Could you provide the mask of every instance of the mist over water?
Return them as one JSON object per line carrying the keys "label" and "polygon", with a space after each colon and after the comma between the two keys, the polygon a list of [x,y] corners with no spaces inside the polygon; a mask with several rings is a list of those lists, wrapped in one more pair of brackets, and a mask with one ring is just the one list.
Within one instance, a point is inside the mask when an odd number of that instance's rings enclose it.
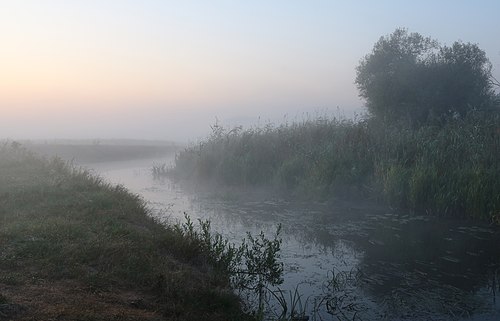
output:
{"label": "mist over water", "polygon": [[[328,1],[160,1],[87,0],[57,1],[23,0],[0,3],[0,147],[14,155],[25,148],[45,158],[60,171],[66,170],[64,163],[86,169],[139,195],[148,205],[151,215],[166,224],[183,222],[187,213],[193,220],[209,220],[214,230],[238,245],[247,234],[272,236],[279,224],[282,228],[283,285],[267,289],[268,317],[280,310],[280,297],[314,320],[500,320],[500,196],[500,1],[488,1],[350,2]],[[45,188],[30,187],[38,178],[29,177],[18,185],[6,186],[0,197],[0,220],[6,198],[15,210],[21,198],[44,203]],[[7,308],[18,304],[14,285],[0,274],[0,320]],[[46,182],[56,196],[64,181],[53,181],[50,172]],[[13,183],[10,167],[0,168],[0,180]],[[36,246],[44,239],[12,241],[22,254],[23,241]],[[81,211],[104,211],[91,201]],[[251,307],[256,299],[243,290],[242,296]],[[4,282],[15,300],[4,297]],[[0,240],[16,240],[6,230]],[[63,206],[65,216],[74,209],[70,196],[68,211]],[[103,208],[113,203],[102,196]],[[31,154],[27,153],[25,166],[30,166]],[[9,272],[15,274],[16,256]],[[141,300],[134,300],[134,308],[141,307]],[[0,250],[0,269],[5,255]],[[73,251],[84,251],[84,244]],[[18,166],[15,161],[4,166]]]}
{"label": "mist over water", "polygon": [[[151,164],[173,161],[164,157],[156,159],[93,164],[95,171],[114,183],[122,184],[145,198],[156,217],[166,222],[183,221],[186,213],[193,219],[211,220],[213,229],[238,244],[248,232],[257,235],[261,230],[271,237],[279,223],[283,226],[281,259],[284,263],[284,283],[278,287],[288,294],[298,289],[305,305],[307,298],[307,314],[328,319],[340,314],[340,310],[352,317],[356,314],[360,319],[398,319],[403,320],[424,319],[455,320],[459,317],[464,319],[489,320],[500,315],[500,306],[496,300],[498,267],[500,263],[496,246],[500,240],[500,230],[484,224],[467,225],[463,222],[416,215],[367,202],[337,200],[324,203],[287,200],[251,189],[233,190],[214,190],[212,186],[192,188],[175,183],[167,178],[156,181],[151,174]],[[337,297],[338,311],[328,312],[324,305],[317,312],[314,305],[328,297]],[[269,303],[279,310],[277,303],[271,298]]]}
{"label": "mist over water", "polygon": [[276,124],[306,119],[321,115],[334,115],[338,117],[352,118],[365,112],[361,107],[355,108],[325,107],[329,105],[312,105],[291,103],[285,106],[255,106],[216,108],[172,108],[167,105],[157,106],[116,106],[112,108],[105,106],[98,108],[77,107],[45,112],[42,107],[23,113],[16,112],[4,114],[0,122],[0,137],[21,140],[86,139],[128,139],[167,140],[182,143],[196,142],[210,135],[212,125],[217,124],[231,128],[238,126],[250,127],[264,125],[268,123]]}

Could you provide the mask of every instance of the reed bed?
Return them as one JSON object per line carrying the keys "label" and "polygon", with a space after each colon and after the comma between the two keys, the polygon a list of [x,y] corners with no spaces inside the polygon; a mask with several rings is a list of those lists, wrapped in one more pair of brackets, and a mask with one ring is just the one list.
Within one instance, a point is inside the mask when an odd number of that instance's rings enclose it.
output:
{"label": "reed bed", "polygon": [[326,199],[332,197],[369,197],[383,200],[394,206],[437,215],[474,218],[500,223],[500,117],[498,113],[471,112],[466,117],[458,119],[451,117],[445,121],[416,128],[411,128],[400,123],[389,124],[376,119],[359,121],[322,117],[277,126],[271,124],[261,127],[227,129],[216,125],[208,138],[183,150],[177,154],[174,168],[162,172],[181,179],[193,179],[219,184],[234,186],[270,186],[293,197]]}

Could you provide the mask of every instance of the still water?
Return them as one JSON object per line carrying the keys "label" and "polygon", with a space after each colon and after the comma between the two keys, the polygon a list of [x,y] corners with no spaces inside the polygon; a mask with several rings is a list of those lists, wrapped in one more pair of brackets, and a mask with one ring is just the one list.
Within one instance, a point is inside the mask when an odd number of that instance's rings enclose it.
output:
{"label": "still water", "polygon": [[154,180],[150,170],[154,163],[165,163],[169,159],[149,159],[145,160],[91,164],[93,170],[115,184],[121,184],[144,198],[156,216],[163,221],[183,221],[185,212],[194,220],[210,219],[213,229],[238,245],[248,232],[256,235],[262,231],[269,237],[273,236],[278,224],[282,225],[282,242],[281,259],[284,264],[284,283],[280,286],[290,305],[296,288],[301,297],[299,309],[306,311],[312,320],[500,320],[499,284],[500,274],[500,230],[491,226],[468,222],[439,219],[425,216],[417,216],[362,202],[303,203],[278,199],[263,192],[237,191],[232,190],[220,191],[204,187],[192,188],[182,187],[168,179]]}

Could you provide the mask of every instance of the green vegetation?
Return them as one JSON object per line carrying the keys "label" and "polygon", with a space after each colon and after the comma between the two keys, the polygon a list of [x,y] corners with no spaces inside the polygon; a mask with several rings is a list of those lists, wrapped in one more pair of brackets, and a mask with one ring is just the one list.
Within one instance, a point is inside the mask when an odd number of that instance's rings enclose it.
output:
{"label": "green vegetation", "polygon": [[196,179],[228,185],[259,186],[272,186],[295,197],[310,198],[327,198],[335,196],[363,196],[384,199],[394,206],[435,214],[491,220],[500,223],[500,128],[500,114],[472,112],[463,118],[451,119],[441,126],[429,125],[412,130],[400,124],[388,125],[375,119],[359,122],[322,118],[281,126],[229,131],[215,125],[213,134],[208,139],[177,154],[175,167],[168,173],[183,179]]}
{"label": "green vegetation", "polygon": [[207,259],[218,271],[221,271],[230,276],[230,282],[233,289],[240,291],[248,291],[257,296],[258,303],[254,306],[250,303],[248,309],[260,320],[264,318],[264,297],[270,286],[276,286],[282,284],[283,280],[283,263],[279,261],[282,240],[279,237],[282,226],[278,226],[276,233],[273,239],[268,239],[262,231],[256,238],[249,233],[239,246],[230,243],[219,234],[212,234],[210,226],[210,221],[199,221],[200,228],[197,230],[188,215],[185,215],[186,222],[181,225],[176,225],[175,228],[178,234],[195,243],[197,249],[202,249],[202,252],[208,254]]}
{"label": "green vegetation", "polygon": [[215,124],[211,137],[180,152],[173,169],[158,167],[154,169],[155,175],[170,174],[183,179],[194,179],[228,185],[259,186],[271,186],[292,196],[306,198],[329,198],[335,196],[362,196],[385,200],[395,206],[433,214],[480,219],[500,223],[500,113],[498,95],[493,91],[498,82],[491,76],[491,65],[485,55],[476,45],[457,42],[450,47],[438,45],[436,41],[398,28],[392,35],[381,38],[375,45],[372,53],[364,58],[357,69],[357,83],[361,96],[366,99],[371,118],[362,121],[346,120],[325,117],[289,124],[247,129],[236,128],[229,130]]}
{"label": "green vegetation", "polygon": [[[242,314],[240,301],[232,292],[229,284],[230,276],[227,270],[229,258],[226,243],[205,229],[203,234],[189,233],[181,226],[162,225],[148,215],[148,210],[138,196],[130,194],[125,188],[108,184],[84,170],[76,169],[57,159],[45,161],[24,150],[14,143],[4,143],[0,148],[0,299],[3,303],[0,318],[80,320],[163,320],[243,320],[249,318]],[[215,240],[206,246],[206,239]],[[219,255],[214,257],[215,250]]]}
{"label": "green vegetation", "polygon": [[494,86],[499,84],[492,76],[492,66],[485,53],[476,44],[456,42],[449,47],[416,33],[410,33],[405,29],[396,29],[391,35],[381,38],[374,46],[373,51],[362,60],[357,68],[356,83],[360,92],[360,96],[366,99],[368,110],[373,116],[390,121],[402,121],[414,127],[431,122],[446,122],[447,116],[464,117],[470,110],[487,110],[492,108],[494,101],[499,98],[495,95]]}

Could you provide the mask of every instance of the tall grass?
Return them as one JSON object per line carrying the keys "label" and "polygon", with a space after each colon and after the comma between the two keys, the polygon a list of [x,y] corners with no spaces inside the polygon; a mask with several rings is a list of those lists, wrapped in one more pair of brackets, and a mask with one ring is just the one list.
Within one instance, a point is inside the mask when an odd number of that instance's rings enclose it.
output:
{"label": "tall grass", "polygon": [[483,115],[474,113],[463,119],[451,120],[443,126],[429,126],[414,130],[395,131],[386,145],[387,156],[377,161],[377,181],[382,184],[382,192],[393,204],[438,215],[458,216],[489,220],[500,223],[500,119],[498,115],[487,118]]}
{"label": "tall grass", "polygon": [[365,180],[366,174],[372,170],[369,154],[370,137],[366,134],[366,124],[325,118],[278,126],[268,125],[262,128],[252,128],[247,130],[235,129],[229,130],[216,126],[212,134],[208,139],[181,152],[177,155],[173,174],[181,178],[194,178],[232,185],[270,185],[279,187],[289,191],[311,194],[326,193],[333,189],[339,190],[347,185],[361,187]]}
{"label": "tall grass", "polygon": [[[38,296],[30,291],[34,285],[39,289],[44,287],[50,292],[59,285],[72,295],[82,295],[76,289],[73,293],[68,287],[94,289],[88,292],[117,293],[115,299],[101,303],[96,301],[95,307],[119,301],[122,295],[132,292],[144,299],[148,313],[162,315],[165,319],[192,320],[206,319],[221,320],[246,319],[240,309],[240,301],[230,290],[226,266],[221,263],[227,257],[221,252],[217,262],[211,259],[211,253],[203,241],[185,233],[179,226],[161,224],[150,216],[148,210],[139,196],[129,193],[124,187],[111,185],[85,170],[72,167],[60,160],[43,160],[24,150],[15,143],[2,143],[0,147],[0,243],[2,247],[0,254],[0,289],[11,287],[9,294],[28,305],[26,319],[30,318],[53,319],[59,318],[58,309],[43,309],[55,302],[51,295],[65,296],[59,292],[45,296]],[[96,314],[85,304],[64,307],[66,319],[118,319],[113,313],[130,313],[126,302],[117,304]],[[71,298],[62,297],[57,302],[71,302]]]}
{"label": "tall grass", "polygon": [[381,198],[396,206],[433,214],[477,218],[500,223],[500,118],[498,114],[483,114],[472,112],[463,119],[452,119],[440,124],[430,124],[417,129],[411,129],[401,124],[389,124],[373,119],[358,122],[325,117],[277,126],[270,125],[243,130],[239,128],[230,130],[215,125],[212,135],[205,140],[182,151],[177,155],[175,166],[169,173],[179,178],[203,180],[225,185],[270,186],[294,196],[309,198],[313,197],[328,198],[336,195],[349,196],[367,196]]}

